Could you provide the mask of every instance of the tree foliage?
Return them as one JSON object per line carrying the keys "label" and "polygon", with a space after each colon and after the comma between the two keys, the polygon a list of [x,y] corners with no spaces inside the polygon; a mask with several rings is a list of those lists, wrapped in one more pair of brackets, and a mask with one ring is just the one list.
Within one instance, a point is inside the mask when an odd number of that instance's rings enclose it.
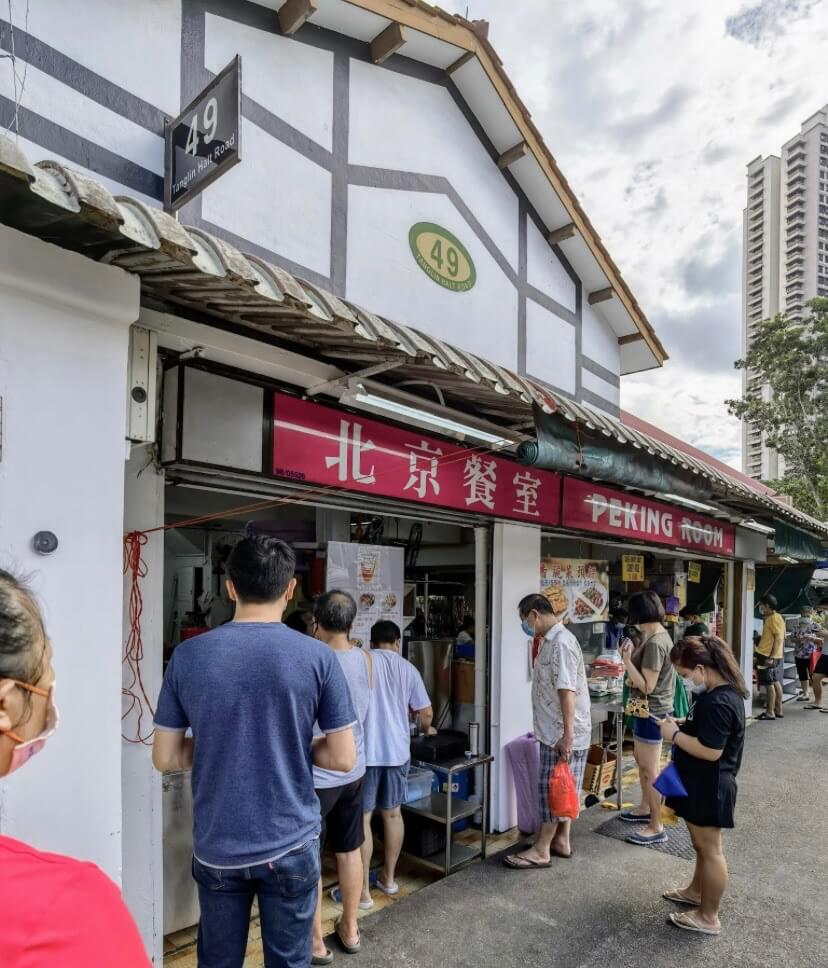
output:
{"label": "tree foliage", "polygon": [[[828,299],[818,298],[808,303],[811,314],[799,322],[781,314],[758,324],[755,339],[745,358],[735,362],[736,368],[746,370],[750,381],[743,399],[726,401],[731,414],[756,426],[761,430],[768,444],[785,459],[785,477],[771,484],[778,490],[791,496],[796,506],[822,521],[828,519]],[[770,386],[770,394],[762,394],[762,385]]]}

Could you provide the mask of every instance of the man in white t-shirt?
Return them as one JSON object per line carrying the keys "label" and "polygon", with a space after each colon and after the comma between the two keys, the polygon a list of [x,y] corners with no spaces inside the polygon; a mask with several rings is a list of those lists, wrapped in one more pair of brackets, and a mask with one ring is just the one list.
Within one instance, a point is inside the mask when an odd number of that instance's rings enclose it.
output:
{"label": "man in white t-shirt", "polygon": [[591,708],[583,655],[578,641],[564,626],[547,598],[540,594],[531,594],[521,600],[518,609],[523,631],[528,637],[543,636],[532,678],[532,697],[535,735],[540,743],[540,766],[538,790],[540,803],[541,828],[532,847],[521,853],[509,855],[505,860],[507,866],[520,870],[550,867],[552,856],[568,858],[572,855],[570,842],[571,820],[552,816],[548,798],[549,780],[556,765],[562,760],[568,761],[579,797],[592,733]]}
{"label": "man in white t-shirt", "polygon": [[409,709],[418,714],[421,731],[432,736],[437,731],[432,728],[433,710],[419,671],[399,654],[401,634],[398,626],[389,620],[374,624],[371,633],[373,664],[373,683],[365,732],[365,748],[367,768],[363,783],[363,800],[365,839],[362,848],[364,882],[360,908],[367,909],[374,905],[370,893],[369,874],[373,848],[371,821],[374,810],[379,809],[384,825],[384,862],[375,881],[376,886],[385,894],[395,895],[400,891],[395,879],[396,866],[402,849],[404,830],[401,806],[405,800],[410,756]]}

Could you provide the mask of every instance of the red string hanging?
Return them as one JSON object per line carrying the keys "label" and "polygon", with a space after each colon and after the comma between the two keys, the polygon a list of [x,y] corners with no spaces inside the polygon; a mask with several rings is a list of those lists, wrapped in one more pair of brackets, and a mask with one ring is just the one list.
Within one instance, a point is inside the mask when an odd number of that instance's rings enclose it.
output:
{"label": "red string hanging", "polygon": [[146,709],[153,718],[154,709],[145,689],[142,676],[143,646],[141,624],[143,601],[140,581],[147,575],[147,566],[142,556],[142,550],[148,539],[146,533],[134,531],[124,535],[124,574],[129,576],[130,585],[128,603],[129,631],[124,649],[123,664],[129,669],[129,684],[122,686],[122,694],[129,702],[122,716],[122,723],[135,713],[137,717],[134,736],[130,736],[122,729],[122,738],[131,743],[151,745],[154,729],[144,732],[143,723]]}

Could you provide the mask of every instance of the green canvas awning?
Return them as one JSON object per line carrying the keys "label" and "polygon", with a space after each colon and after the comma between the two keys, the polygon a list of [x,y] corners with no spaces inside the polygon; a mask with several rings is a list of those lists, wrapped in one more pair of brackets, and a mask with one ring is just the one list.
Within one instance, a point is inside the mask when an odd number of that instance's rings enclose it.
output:
{"label": "green canvas awning", "polygon": [[822,546],[820,541],[811,535],[791,525],[776,519],[774,521],[775,534],[773,543],[774,547],[774,553],[778,556],[785,555],[801,561],[815,561],[822,556]]}

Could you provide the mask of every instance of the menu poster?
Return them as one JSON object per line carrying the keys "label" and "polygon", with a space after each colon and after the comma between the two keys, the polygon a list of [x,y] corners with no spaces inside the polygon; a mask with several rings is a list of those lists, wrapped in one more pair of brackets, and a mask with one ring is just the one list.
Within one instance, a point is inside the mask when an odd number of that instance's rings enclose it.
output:
{"label": "menu poster", "polygon": [[561,615],[563,621],[575,624],[607,621],[609,600],[609,566],[607,561],[597,561],[578,559],[542,558],[541,563],[541,592],[550,602],[557,615]]}
{"label": "menu poster", "polygon": [[380,620],[391,620],[402,629],[404,588],[404,549],[400,548],[331,541],[327,545],[326,589],[347,591],[352,595],[357,605],[357,614],[351,633],[352,641],[356,646],[370,648],[370,632],[373,625]]}

